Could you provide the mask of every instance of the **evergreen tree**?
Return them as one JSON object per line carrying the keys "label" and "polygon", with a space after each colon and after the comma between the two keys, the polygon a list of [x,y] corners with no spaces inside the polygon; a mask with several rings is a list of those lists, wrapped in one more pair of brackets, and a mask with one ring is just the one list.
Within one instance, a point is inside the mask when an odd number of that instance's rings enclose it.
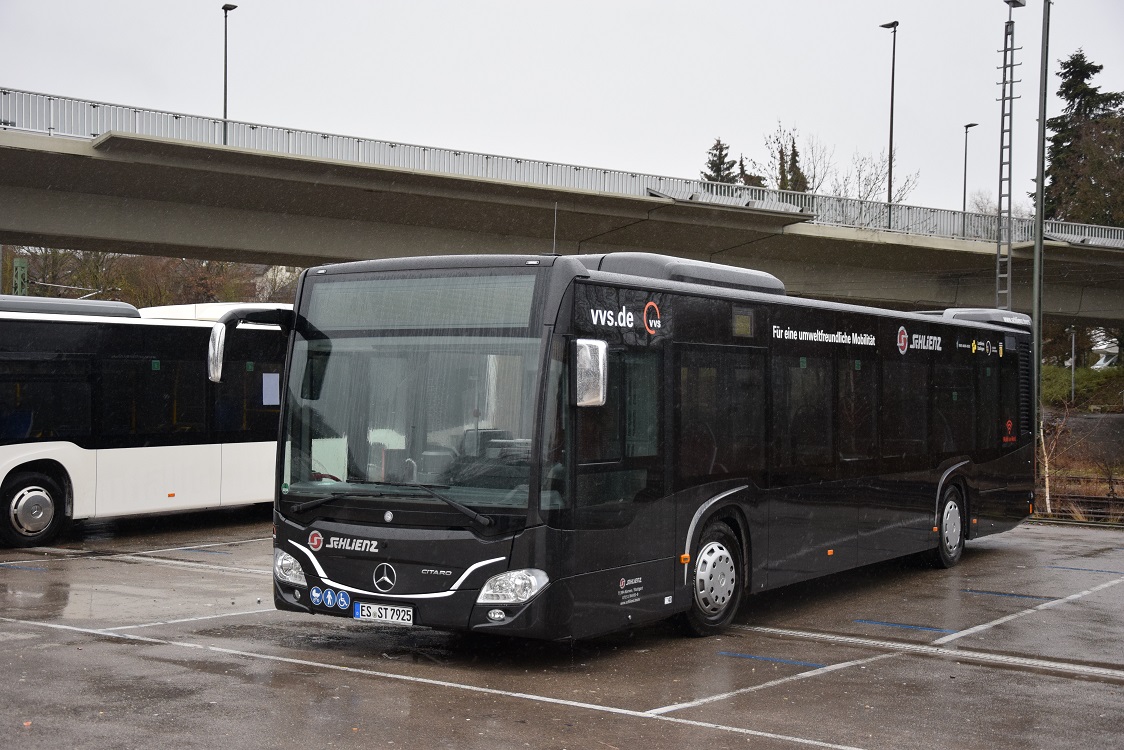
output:
{"label": "evergreen tree", "polygon": [[739,155],[738,166],[737,183],[743,185],[753,187],[765,187],[765,179],[760,175],[749,172],[743,155]]}
{"label": "evergreen tree", "polygon": [[789,187],[787,188],[794,192],[808,192],[808,180],[800,166],[798,150],[794,138],[793,138],[790,145],[787,173]]}
{"label": "evergreen tree", "polygon": [[1124,92],[1102,92],[1089,81],[1104,68],[1087,60],[1081,49],[1061,63],[1059,97],[1066,103],[1062,114],[1047,121],[1047,125],[1053,132],[1049,144],[1043,207],[1046,219],[1120,226],[1124,221]]}
{"label": "evergreen tree", "polygon": [[770,154],[770,161],[767,168],[767,172],[775,187],[779,190],[798,192],[807,192],[809,188],[809,181],[800,165],[799,151],[796,144],[796,128],[786,129],[778,121],[777,131],[766,136],[766,146]]}
{"label": "evergreen tree", "polygon": [[701,179],[712,182],[727,183],[735,183],[734,171],[735,161],[729,158],[729,146],[722,142],[720,138],[716,138],[714,145],[709,149],[707,160],[705,165],[706,171],[700,173]]}
{"label": "evergreen tree", "polygon": [[776,162],[778,166],[777,185],[777,190],[788,191],[790,188],[790,184],[788,164],[789,161],[786,154],[786,148],[783,139],[778,139],[776,144],[777,152],[777,157]]}

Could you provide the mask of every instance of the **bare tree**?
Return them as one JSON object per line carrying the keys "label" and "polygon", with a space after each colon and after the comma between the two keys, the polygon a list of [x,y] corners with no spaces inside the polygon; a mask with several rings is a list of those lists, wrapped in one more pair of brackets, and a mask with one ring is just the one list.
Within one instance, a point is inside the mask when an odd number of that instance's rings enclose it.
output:
{"label": "bare tree", "polygon": [[836,172],[834,161],[834,147],[830,148],[813,134],[806,136],[802,139],[802,158],[801,165],[808,182],[808,192],[815,194],[820,193],[830,176]]}
{"label": "bare tree", "polygon": [[[981,189],[972,192],[969,196],[967,209],[971,212],[988,215],[997,215],[998,207],[991,192],[987,190]],[[1034,218],[1033,204],[1027,202],[1012,203],[1012,216],[1019,218]]]}
{"label": "bare tree", "polygon": [[[871,201],[881,201],[885,195],[888,175],[888,155],[883,151],[877,156],[854,152],[849,168],[843,173],[836,172],[832,177],[831,194],[840,197]],[[916,187],[919,177],[919,171],[915,171],[896,182],[893,192],[893,203],[903,203]]]}

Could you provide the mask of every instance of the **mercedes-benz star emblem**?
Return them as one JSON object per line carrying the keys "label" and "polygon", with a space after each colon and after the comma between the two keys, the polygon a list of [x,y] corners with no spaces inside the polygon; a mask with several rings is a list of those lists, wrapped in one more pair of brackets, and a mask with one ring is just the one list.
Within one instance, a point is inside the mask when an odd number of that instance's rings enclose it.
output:
{"label": "mercedes-benz star emblem", "polygon": [[396,571],[389,563],[382,563],[377,566],[374,571],[373,578],[374,585],[377,590],[384,593],[390,591],[394,586],[396,582]]}

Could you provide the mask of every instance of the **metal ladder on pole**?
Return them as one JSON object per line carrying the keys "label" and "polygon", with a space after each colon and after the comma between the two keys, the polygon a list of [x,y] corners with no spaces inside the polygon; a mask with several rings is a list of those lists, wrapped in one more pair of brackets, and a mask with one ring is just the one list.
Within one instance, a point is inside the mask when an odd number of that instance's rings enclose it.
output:
{"label": "metal ladder on pole", "polygon": [[1000,148],[1000,169],[998,199],[998,221],[996,263],[996,308],[1012,310],[1012,250],[1013,238],[1011,165],[1012,161],[1012,125],[1014,94],[1015,53],[1017,49],[1014,45],[1014,22],[1009,18],[1005,26],[1002,73]]}

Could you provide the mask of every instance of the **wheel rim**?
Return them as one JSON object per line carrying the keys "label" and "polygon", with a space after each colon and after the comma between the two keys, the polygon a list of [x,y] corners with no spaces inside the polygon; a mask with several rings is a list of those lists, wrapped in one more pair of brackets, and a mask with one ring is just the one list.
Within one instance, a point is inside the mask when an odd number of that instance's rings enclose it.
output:
{"label": "wheel rim", "polygon": [[44,487],[34,486],[28,486],[16,493],[11,501],[9,512],[12,528],[18,533],[24,536],[33,536],[45,530],[52,523],[55,513],[55,505],[51,495]]}
{"label": "wheel rim", "polygon": [[695,598],[698,605],[707,615],[715,615],[721,613],[729,603],[735,590],[736,578],[736,569],[732,555],[726,547],[718,542],[710,542],[700,551],[695,574]]}
{"label": "wheel rim", "polygon": [[962,530],[959,509],[956,503],[949,501],[945,506],[942,521],[942,536],[944,545],[947,552],[951,554],[957,550],[961,542]]}

